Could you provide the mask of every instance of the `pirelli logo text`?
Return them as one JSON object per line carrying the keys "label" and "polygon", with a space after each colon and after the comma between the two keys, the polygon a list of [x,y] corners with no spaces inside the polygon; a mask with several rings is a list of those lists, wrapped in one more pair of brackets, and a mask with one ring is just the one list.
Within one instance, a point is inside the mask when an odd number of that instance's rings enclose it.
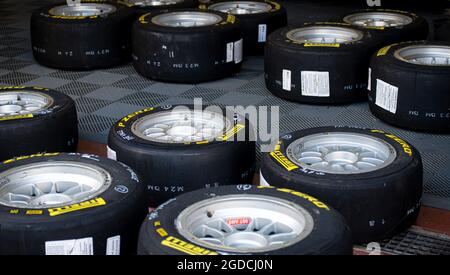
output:
{"label": "pirelli logo text", "polygon": [[295,169],[298,169],[299,167],[293,163],[285,156],[284,156],[282,152],[278,150],[276,150],[271,152],[270,153],[271,157],[276,161],[282,165],[286,170],[291,171]]}
{"label": "pirelli logo text", "polygon": [[245,125],[240,124],[236,124],[232,129],[227,132],[221,137],[219,138],[224,141],[225,141],[229,139],[235,135],[240,131],[245,128]]}
{"label": "pirelli logo text", "polygon": [[34,154],[26,156],[23,156],[7,160],[3,161],[3,164],[6,164],[11,163],[17,161],[33,158],[38,157],[46,157],[57,156],[61,153],[37,153],[39,154]]}
{"label": "pirelli logo text", "polygon": [[330,209],[326,204],[311,196],[300,192],[285,188],[276,188],[272,186],[259,186],[256,188],[261,189],[266,189],[264,188],[274,189],[280,192],[287,193],[304,199],[315,205],[316,207],[327,210],[329,211]]}
{"label": "pirelli logo text", "polygon": [[189,255],[218,255],[218,253],[195,245],[194,244],[188,243],[177,238],[170,236],[169,236],[160,243],[163,245],[179,251],[185,253]]}
{"label": "pirelli logo text", "polygon": [[124,127],[126,126],[126,122],[127,122],[134,117],[140,114],[152,111],[155,108],[145,108],[147,109],[140,110],[128,115],[120,120],[117,125],[119,127],[125,128]]}
{"label": "pirelli logo text", "polygon": [[96,198],[94,199],[62,207],[56,208],[52,208],[48,209],[50,217],[51,216],[56,216],[64,214],[71,212],[82,210],[99,206],[106,205],[106,201],[102,198]]}

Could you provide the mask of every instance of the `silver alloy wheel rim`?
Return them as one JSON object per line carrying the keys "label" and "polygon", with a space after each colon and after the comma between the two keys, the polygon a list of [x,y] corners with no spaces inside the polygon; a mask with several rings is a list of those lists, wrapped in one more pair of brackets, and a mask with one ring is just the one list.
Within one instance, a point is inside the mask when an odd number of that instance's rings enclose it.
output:
{"label": "silver alloy wheel rim", "polygon": [[206,111],[201,111],[185,109],[176,109],[168,111],[150,114],[139,119],[134,122],[131,128],[132,132],[139,137],[151,141],[165,143],[184,143],[214,140],[230,130],[233,125],[229,119],[225,118],[222,114]]}
{"label": "silver alloy wheel rim", "polygon": [[65,161],[34,163],[13,168],[4,172],[0,173],[0,204],[12,207],[37,209],[53,207],[59,207],[73,204],[88,200],[97,196],[105,191],[111,184],[111,176],[107,171],[97,166],[77,162]]}
{"label": "silver alloy wheel rim", "polygon": [[184,1],[182,0],[128,0],[128,2],[134,5],[139,6],[162,6],[173,5]]}
{"label": "silver alloy wheel rim", "polygon": [[244,195],[230,195],[220,196],[198,202],[184,209],[178,216],[175,221],[176,228],[180,234],[190,241],[210,249],[232,252],[248,253],[253,252],[265,252],[287,247],[302,240],[310,234],[314,226],[312,216],[303,208],[291,202],[279,198],[260,195],[248,194]]}
{"label": "silver alloy wheel rim", "polygon": [[346,16],[343,20],[347,23],[357,26],[368,28],[381,27],[395,27],[407,25],[413,22],[413,19],[409,16],[397,13],[387,12],[365,12],[363,13],[357,13]]}
{"label": "silver alloy wheel rim", "polygon": [[230,13],[235,15],[248,14],[253,14],[269,12],[272,8],[271,4],[261,2],[245,1],[229,1],[227,2],[223,2],[214,4],[210,6],[209,5],[209,9],[219,11],[226,13]]}
{"label": "silver alloy wheel rim", "polygon": [[434,66],[450,66],[450,46],[432,45],[414,45],[398,49],[394,52],[394,56],[398,59],[408,63],[421,65]]}
{"label": "silver alloy wheel rim", "polygon": [[109,14],[114,12],[117,10],[115,6],[109,4],[95,3],[81,3],[80,5],[70,6],[65,5],[57,6],[49,10],[50,15],[63,16],[73,17],[84,16],[95,16]]}
{"label": "silver alloy wheel rim", "polygon": [[298,43],[316,43],[320,44],[343,43],[349,43],[360,40],[363,36],[362,32],[358,30],[343,27],[325,26],[313,26],[307,27],[297,28],[290,31],[286,34],[287,38]]}
{"label": "silver alloy wheel rim", "polygon": [[162,26],[171,27],[199,27],[213,25],[218,23],[222,20],[221,16],[212,13],[196,11],[187,11],[185,12],[174,12],[164,13],[156,16],[152,18],[152,23]]}
{"label": "silver alloy wheel rim", "polygon": [[53,99],[49,96],[42,93],[35,92],[21,91],[11,91],[9,92],[4,92],[0,93],[0,118],[10,116],[32,114],[46,109],[53,104]]}
{"label": "silver alloy wheel rim", "polygon": [[393,146],[386,142],[378,138],[362,134],[354,133],[334,132],[310,135],[296,140],[289,145],[286,153],[289,159],[296,164],[314,171],[336,174],[353,174],[364,173],[381,169],[393,162],[396,157],[396,152]]}

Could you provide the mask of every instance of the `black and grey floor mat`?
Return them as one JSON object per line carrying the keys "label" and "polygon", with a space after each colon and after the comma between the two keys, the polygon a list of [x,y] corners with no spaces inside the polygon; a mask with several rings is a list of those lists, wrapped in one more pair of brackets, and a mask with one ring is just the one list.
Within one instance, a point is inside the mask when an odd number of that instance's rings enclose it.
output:
{"label": "black and grey floor mat", "polygon": [[[280,105],[280,116],[281,132],[285,132],[310,127],[330,125],[348,125],[383,129],[393,133],[407,140],[420,150],[423,157],[425,168],[425,194],[424,203],[429,206],[450,209],[450,136],[419,133],[394,128],[376,119],[370,112],[366,103],[361,103],[337,107],[304,105],[288,102],[272,96],[265,87],[263,76],[263,58],[248,58],[244,63],[242,71],[238,74],[226,79],[197,85],[187,85],[160,83],[145,79],[138,75],[129,64],[109,69],[83,72],[61,71],[40,66],[33,60],[29,36],[29,19],[31,11],[45,4],[43,0],[0,0],[0,85],[36,85],[59,90],[71,96],[76,102],[79,114],[81,138],[94,141],[105,143],[108,130],[114,122],[123,116],[144,107],[164,104],[190,103],[195,98],[202,98],[204,103],[210,103],[222,105]],[[296,9],[303,8],[292,1],[288,3],[288,14],[296,14]]]}

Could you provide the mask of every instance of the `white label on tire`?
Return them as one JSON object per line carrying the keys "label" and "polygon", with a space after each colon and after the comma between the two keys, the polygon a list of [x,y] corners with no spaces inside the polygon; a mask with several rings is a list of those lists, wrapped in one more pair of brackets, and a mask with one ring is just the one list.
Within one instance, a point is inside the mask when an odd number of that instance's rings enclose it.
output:
{"label": "white label on tire", "polygon": [[265,42],[266,42],[267,29],[267,25],[265,24],[259,24],[258,29],[258,42],[262,43]]}
{"label": "white label on tire", "polygon": [[234,60],[236,64],[242,62],[243,56],[243,39],[237,40],[239,41],[234,42]]}
{"label": "white label on tire", "polygon": [[77,239],[45,242],[45,254],[48,255],[93,255],[93,237],[88,237],[90,238]]}
{"label": "white label on tire", "polygon": [[376,97],[375,104],[380,107],[390,112],[395,114],[396,113],[397,105],[398,91],[398,87],[394,86],[379,79],[377,79],[376,86]]}
{"label": "white label on tire", "polygon": [[120,235],[116,235],[118,236],[111,237],[107,239],[106,254],[107,255],[120,255]]}
{"label": "white label on tire", "polygon": [[289,70],[283,69],[282,74],[282,89],[284,90],[291,91],[291,71]]}
{"label": "white label on tire", "polygon": [[261,186],[265,186],[267,187],[271,185],[266,181],[261,172],[260,173],[260,181],[259,185]]}
{"label": "white label on tire", "polygon": [[301,92],[303,96],[326,97],[330,97],[329,78],[329,72],[309,71],[301,71]]}
{"label": "white label on tire", "polygon": [[371,90],[371,77],[372,71],[370,67],[368,70],[368,81],[367,88],[370,92]]}
{"label": "white label on tire", "polygon": [[234,45],[234,43],[232,42],[228,43],[227,42],[226,49],[226,62],[228,63],[233,61],[234,57],[233,51]]}
{"label": "white label on tire", "polygon": [[107,156],[108,158],[113,160],[117,160],[117,155],[116,151],[112,150],[108,145],[107,148]]}

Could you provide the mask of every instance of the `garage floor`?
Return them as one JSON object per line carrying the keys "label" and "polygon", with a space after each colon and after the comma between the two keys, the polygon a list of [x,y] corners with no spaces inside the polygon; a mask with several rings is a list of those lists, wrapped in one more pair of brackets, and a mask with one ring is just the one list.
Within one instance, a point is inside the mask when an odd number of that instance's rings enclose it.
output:
{"label": "garage floor", "polygon": [[[56,89],[69,95],[75,100],[79,116],[81,139],[105,143],[108,131],[114,122],[125,115],[145,107],[168,104],[191,103],[194,98],[202,97],[204,103],[210,103],[220,105],[255,105],[262,106],[280,105],[281,133],[310,127],[332,125],[344,125],[376,128],[391,132],[407,140],[419,149],[423,157],[425,169],[425,194],[424,205],[450,210],[450,136],[419,133],[394,128],[376,119],[370,112],[366,103],[338,106],[322,106],[304,105],[288,102],[275,97],[265,88],[263,74],[263,58],[252,57],[245,60],[241,72],[227,79],[195,85],[179,85],[151,81],[138,75],[130,64],[110,69],[82,72],[61,71],[40,66],[33,60],[29,36],[29,20],[30,12],[38,7],[56,1],[30,0],[0,0],[0,85],[35,85]],[[294,24],[316,18],[326,19],[335,9],[318,8],[307,2],[284,1],[292,18],[292,14],[307,13],[311,15],[308,19],[297,16],[289,23]],[[347,10],[346,6],[341,8],[342,12]]]}

